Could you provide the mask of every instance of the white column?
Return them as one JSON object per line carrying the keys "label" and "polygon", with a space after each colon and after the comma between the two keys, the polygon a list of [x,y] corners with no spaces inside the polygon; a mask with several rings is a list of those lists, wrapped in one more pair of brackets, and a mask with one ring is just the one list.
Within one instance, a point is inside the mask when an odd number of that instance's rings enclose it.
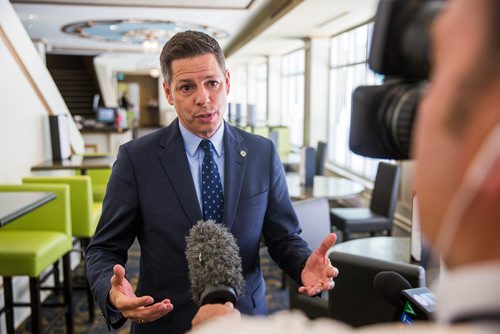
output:
{"label": "white column", "polygon": [[304,145],[315,147],[318,141],[327,141],[328,135],[328,104],[330,99],[328,81],[329,83],[329,65],[330,39],[326,37],[324,38],[308,38],[305,42],[305,84],[304,107]]}
{"label": "white column", "polygon": [[282,124],[280,109],[281,107],[281,73],[280,75],[281,67],[281,58],[278,56],[268,56],[268,83],[267,87],[268,91],[267,93],[268,99],[268,108],[267,106],[268,113],[267,117],[269,125],[278,125]]}

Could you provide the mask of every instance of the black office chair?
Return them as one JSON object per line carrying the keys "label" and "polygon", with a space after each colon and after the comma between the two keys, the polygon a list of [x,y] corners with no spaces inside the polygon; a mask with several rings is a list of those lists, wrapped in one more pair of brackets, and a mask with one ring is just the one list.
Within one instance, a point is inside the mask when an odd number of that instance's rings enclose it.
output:
{"label": "black office chair", "polygon": [[327,143],[325,142],[320,141],[317,143],[316,156],[316,168],[315,175],[324,175],[325,165],[327,150]]}
{"label": "black office chair", "polygon": [[343,240],[346,241],[350,239],[352,233],[358,233],[369,232],[373,236],[377,232],[387,231],[387,235],[391,235],[392,229],[393,217],[397,202],[397,198],[400,179],[400,166],[382,162],[380,162],[378,166],[376,177],[369,208],[334,208],[330,210],[331,223],[333,227],[343,232]]}
{"label": "black office chair", "polygon": [[[292,203],[302,228],[301,237],[306,241],[313,250],[319,247],[324,238],[330,233],[329,212],[329,204],[327,198],[313,198],[294,202]],[[324,292],[322,298],[311,297],[297,293],[298,287],[295,282],[288,278],[289,295],[290,303],[290,309],[298,309],[305,313],[311,319],[328,316],[328,294]]]}
{"label": "black office chair", "polygon": [[329,254],[330,262],[339,269],[340,274],[335,280],[335,285],[334,289],[328,292],[328,301],[329,305],[328,309],[329,317],[349,324],[356,327],[372,324],[392,321],[395,311],[395,307],[385,302],[375,289],[373,281],[375,276],[380,272],[385,271],[393,271],[398,273],[404,277],[410,284],[414,288],[425,286],[425,270],[421,266],[397,261],[389,261],[335,250],[334,246]]}

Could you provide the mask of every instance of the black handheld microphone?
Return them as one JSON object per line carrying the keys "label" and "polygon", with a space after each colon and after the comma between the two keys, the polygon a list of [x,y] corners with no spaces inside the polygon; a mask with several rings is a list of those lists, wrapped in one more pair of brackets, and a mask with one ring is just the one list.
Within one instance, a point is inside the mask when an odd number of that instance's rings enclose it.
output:
{"label": "black handheld microphone", "polygon": [[385,271],[377,274],[374,279],[374,287],[378,294],[388,303],[396,308],[393,320],[402,322],[406,324],[411,324],[417,321],[431,319],[435,310],[436,300],[434,294],[429,289],[424,287],[420,288],[411,288],[410,284],[404,277],[397,273],[392,271]]}
{"label": "black handheld microphone", "polygon": [[410,289],[412,288],[411,284],[402,276],[398,273],[393,271],[382,271],[377,274],[374,278],[374,286],[376,291],[381,298],[389,304],[396,307],[400,305],[401,301],[400,297],[403,290]]}
{"label": "black handheld microphone", "polygon": [[242,272],[241,258],[239,254],[239,248],[234,237],[227,229],[224,225],[218,224],[212,221],[199,221],[191,230],[189,234],[186,238],[186,258],[188,263],[189,275],[194,302],[200,305],[211,304],[223,304],[228,301],[235,304],[243,291],[244,283]]}

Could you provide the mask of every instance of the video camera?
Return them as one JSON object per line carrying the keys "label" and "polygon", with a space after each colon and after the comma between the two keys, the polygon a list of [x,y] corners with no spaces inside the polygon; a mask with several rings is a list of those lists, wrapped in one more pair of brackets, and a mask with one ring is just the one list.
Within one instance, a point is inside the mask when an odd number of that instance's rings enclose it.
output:
{"label": "video camera", "polygon": [[380,0],[375,20],[368,63],[370,68],[377,73],[384,75],[384,84],[377,86],[360,86],[355,89],[352,96],[352,107],[349,145],[352,152],[368,157],[400,160],[409,158],[412,133],[418,105],[430,71],[430,48],[429,29],[433,20],[445,4],[444,0]]}

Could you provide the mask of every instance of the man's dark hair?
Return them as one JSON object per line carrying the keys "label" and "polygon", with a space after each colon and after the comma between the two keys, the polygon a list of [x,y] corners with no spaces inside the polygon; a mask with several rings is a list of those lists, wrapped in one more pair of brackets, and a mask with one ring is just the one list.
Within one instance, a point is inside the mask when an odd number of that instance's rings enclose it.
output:
{"label": "man's dark hair", "polygon": [[207,54],[213,54],[215,57],[222,71],[225,71],[225,58],[220,46],[216,40],[207,34],[197,31],[186,31],[175,34],[165,45],[162,50],[160,57],[160,62],[162,74],[167,84],[170,84],[172,73],[172,62],[175,60],[195,57]]}
{"label": "man's dark hair", "polygon": [[492,5],[491,12],[492,17],[490,19],[490,39],[489,43],[493,49],[493,52],[497,57],[500,53],[500,24],[497,23],[500,22],[500,1],[496,0],[491,0],[491,7]]}

